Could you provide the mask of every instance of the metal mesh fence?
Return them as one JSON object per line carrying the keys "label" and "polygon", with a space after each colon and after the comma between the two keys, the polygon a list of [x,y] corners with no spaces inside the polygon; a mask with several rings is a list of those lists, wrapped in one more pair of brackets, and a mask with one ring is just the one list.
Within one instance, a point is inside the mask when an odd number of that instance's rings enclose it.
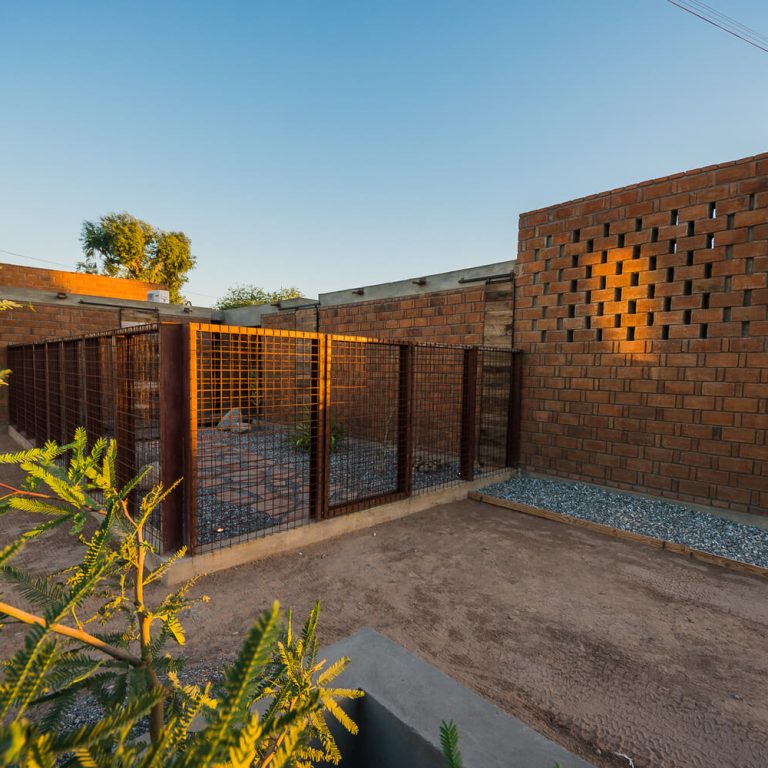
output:
{"label": "metal mesh fence", "polygon": [[193,381],[191,444],[195,491],[189,521],[191,547],[197,552],[216,549],[379,504],[490,474],[508,465],[513,352],[500,349],[405,343],[335,335],[193,324],[190,360]]}
{"label": "metal mesh fence", "polygon": [[[159,357],[158,326],[152,325],[75,338],[59,339],[9,348],[9,366],[13,372],[10,391],[10,422],[25,438],[38,445],[50,439],[63,443],[69,442],[78,427],[85,427],[91,446],[98,437],[117,438],[118,448],[116,467],[119,483],[124,484],[146,465],[151,467],[132,500],[160,481],[159,404]],[[151,541],[159,545],[162,536],[161,511],[156,509],[150,522],[148,533]]]}
{"label": "metal mesh fence", "polygon": [[331,336],[328,373],[330,414],[329,422],[330,444],[327,516],[334,516],[370,505],[369,500],[379,502],[398,492],[398,437],[404,428],[398,397],[400,350],[396,344],[376,343]]}
{"label": "metal mesh fence", "polygon": [[197,324],[162,324],[9,348],[9,366],[14,370],[10,395],[11,424],[38,445],[49,438],[68,442],[77,426],[85,426],[92,441],[99,436],[117,438],[119,482],[125,483],[144,465],[151,468],[138,493],[159,482],[184,478],[178,497],[171,497],[150,521],[152,541],[167,551],[184,542],[192,553],[214,550],[364,508],[488,475],[515,463],[519,413],[513,406],[520,360],[512,350],[377,340],[346,336]]}
{"label": "metal mesh fence", "polygon": [[193,405],[194,446],[197,493],[194,510],[194,547],[201,552],[302,525],[309,521],[313,498],[312,470],[313,414],[319,403],[316,370],[319,364],[319,344],[316,338],[293,335],[264,335],[248,329],[209,326],[192,329],[196,401]]}

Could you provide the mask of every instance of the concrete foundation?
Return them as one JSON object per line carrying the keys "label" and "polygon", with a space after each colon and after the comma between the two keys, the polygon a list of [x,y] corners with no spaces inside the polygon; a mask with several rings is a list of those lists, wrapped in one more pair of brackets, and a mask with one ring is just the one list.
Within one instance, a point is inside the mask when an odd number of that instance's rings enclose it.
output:
{"label": "concrete foundation", "polygon": [[166,585],[176,584],[198,575],[220,571],[270,556],[304,547],[342,535],[400,518],[448,502],[466,498],[469,492],[483,487],[493,482],[501,482],[512,477],[516,470],[506,469],[478,480],[411,497],[406,499],[277,533],[258,539],[225,547],[215,551],[185,557],[174,566],[166,577]]}

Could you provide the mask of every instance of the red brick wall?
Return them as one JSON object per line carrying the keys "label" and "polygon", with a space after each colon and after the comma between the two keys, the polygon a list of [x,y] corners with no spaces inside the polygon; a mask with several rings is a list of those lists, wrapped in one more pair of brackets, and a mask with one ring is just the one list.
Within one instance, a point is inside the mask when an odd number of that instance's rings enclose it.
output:
{"label": "red brick wall", "polygon": [[[27,343],[48,338],[78,335],[112,329],[120,326],[120,315],[118,309],[61,305],[36,304],[32,306],[25,305],[21,308],[0,312],[0,370],[7,368],[7,345],[17,343]],[[8,421],[8,387],[0,387],[0,428],[4,428]]]}
{"label": "red brick wall", "polygon": [[[369,336],[379,338],[414,338],[429,342],[483,344],[484,309],[484,287],[474,287],[426,295],[369,301],[330,307],[320,307],[319,332]],[[310,331],[316,331],[316,314],[314,309],[263,316],[263,327]]]}
{"label": "red brick wall", "polygon": [[531,470],[739,510],[768,514],[768,154],[658,179],[523,214],[520,219],[515,342],[525,351],[523,405],[523,463]]}
{"label": "red brick wall", "polygon": [[55,270],[51,270],[6,264],[0,264],[0,290],[4,287],[10,287],[53,292],[62,292],[93,296],[146,301],[148,290],[163,289],[163,285],[133,280]]}

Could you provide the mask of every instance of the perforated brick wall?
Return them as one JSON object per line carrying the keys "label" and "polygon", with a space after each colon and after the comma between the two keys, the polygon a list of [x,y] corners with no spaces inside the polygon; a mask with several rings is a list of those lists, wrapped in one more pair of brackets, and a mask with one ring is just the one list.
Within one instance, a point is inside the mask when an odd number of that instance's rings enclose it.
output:
{"label": "perforated brick wall", "polygon": [[768,514],[768,154],[654,180],[520,215],[515,339],[525,352],[523,404],[523,463],[530,470],[745,511]]}

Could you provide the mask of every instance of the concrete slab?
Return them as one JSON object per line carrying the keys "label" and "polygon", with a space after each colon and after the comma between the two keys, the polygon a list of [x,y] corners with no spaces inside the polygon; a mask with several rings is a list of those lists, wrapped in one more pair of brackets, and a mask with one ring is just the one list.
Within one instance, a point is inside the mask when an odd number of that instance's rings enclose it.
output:
{"label": "concrete slab", "polygon": [[[353,710],[360,720],[361,734],[355,738],[339,735],[342,755],[351,754],[351,765],[365,765],[369,768],[404,766],[441,766],[439,732],[441,720],[454,720],[459,730],[460,746],[465,768],[552,768],[557,764],[562,768],[590,768],[590,764],[551,741],[395,643],[367,627],[323,650],[320,655],[331,663],[344,656],[351,658],[351,663],[333,685],[364,689],[366,695]],[[372,748],[359,742],[375,738],[386,746],[383,750]],[[387,753],[386,761],[377,758],[375,767],[365,755],[374,755]],[[414,743],[420,742],[419,763],[414,763]]]}

